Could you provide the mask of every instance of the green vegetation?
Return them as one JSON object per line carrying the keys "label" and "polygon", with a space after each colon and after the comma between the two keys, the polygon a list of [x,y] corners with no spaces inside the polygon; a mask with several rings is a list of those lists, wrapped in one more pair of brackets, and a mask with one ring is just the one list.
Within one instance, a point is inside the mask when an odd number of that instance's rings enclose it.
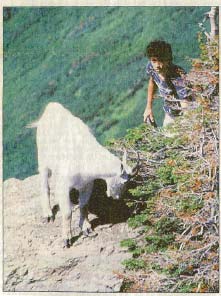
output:
{"label": "green vegetation", "polygon": [[182,221],[181,220],[177,218],[174,218],[166,217],[165,216],[161,218],[156,222],[155,228],[158,235],[169,234],[173,233],[174,232],[180,233],[181,232],[184,230],[182,225]]}
{"label": "green vegetation", "polygon": [[[105,143],[107,139],[123,136],[128,128],[134,127],[142,122],[142,115],[145,107],[147,79],[145,72],[146,59],[144,55],[146,44],[154,38],[163,38],[172,44],[176,63],[188,70],[190,66],[187,57],[195,57],[199,54],[196,37],[197,25],[202,15],[208,9],[205,7],[31,7],[19,7],[11,9],[11,16],[5,8],[4,13],[4,74],[3,119],[4,169],[4,179],[11,177],[24,178],[36,172],[37,163],[36,156],[35,131],[24,128],[27,124],[37,119],[49,101],[59,101],[87,123],[101,142]],[[157,122],[161,125],[163,118],[163,114],[160,100],[156,100],[154,108]]]}
{"label": "green vegetation", "polygon": [[136,259],[132,258],[133,259],[128,259],[123,261],[123,263],[128,270],[134,270],[136,271],[140,269],[144,269],[146,268],[146,264],[145,264],[144,260],[140,259]]}
{"label": "green vegetation", "polygon": [[136,180],[137,186],[129,191],[127,199],[128,205],[135,212],[128,220],[128,224],[137,234],[134,239],[128,239],[122,242],[121,246],[127,248],[132,257],[122,262],[126,270],[120,276],[124,279],[123,292],[219,292],[219,235],[218,178],[219,155],[218,151],[219,133],[219,109],[218,78],[219,74],[218,37],[211,41],[206,40],[205,36],[200,32],[198,38],[202,53],[198,59],[194,59],[192,63],[193,67],[187,76],[187,80],[191,86],[196,100],[195,107],[191,109],[182,116],[176,119],[175,123],[164,129],[141,125],[133,129],[128,130],[126,136],[120,140],[113,141],[109,144],[117,149],[124,146],[133,154],[130,159],[134,159],[134,154],[139,151],[141,162],[139,175]]}

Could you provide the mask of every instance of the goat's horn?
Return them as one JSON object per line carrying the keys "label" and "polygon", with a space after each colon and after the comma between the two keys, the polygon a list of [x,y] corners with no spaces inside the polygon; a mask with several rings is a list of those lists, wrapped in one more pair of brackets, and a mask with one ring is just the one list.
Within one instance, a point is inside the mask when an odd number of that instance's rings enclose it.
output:
{"label": "goat's horn", "polygon": [[124,167],[126,167],[127,157],[127,152],[125,148],[124,151],[124,155],[123,153],[122,163]]}
{"label": "goat's horn", "polygon": [[130,177],[134,177],[136,174],[137,176],[137,174],[139,170],[140,156],[138,151],[137,153],[137,161],[136,165],[132,168],[132,175],[131,173]]}

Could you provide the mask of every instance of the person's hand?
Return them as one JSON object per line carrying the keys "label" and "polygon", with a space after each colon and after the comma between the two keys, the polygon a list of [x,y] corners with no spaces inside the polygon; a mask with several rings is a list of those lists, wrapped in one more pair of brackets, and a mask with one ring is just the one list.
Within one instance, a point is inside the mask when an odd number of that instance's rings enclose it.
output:
{"label": "person's hand", "polygon": [[153,123],[154,119],[153,113],[151,108],[146,108],[143,115],[144,121],[145,122],[146,122],[148,118],[148,116]]}

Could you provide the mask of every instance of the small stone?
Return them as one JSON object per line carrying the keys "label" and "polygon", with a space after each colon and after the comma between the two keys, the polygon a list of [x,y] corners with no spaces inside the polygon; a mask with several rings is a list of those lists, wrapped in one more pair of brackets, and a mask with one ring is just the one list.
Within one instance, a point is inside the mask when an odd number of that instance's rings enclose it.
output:
{"label": "small stone", "polygon": [[76,279],[80,279],[81,275],[79,272],[76,276]]}
{"label": "small stone", "polygon": [[26,269],[24,270],[22,275],[24,276],[28,274],[28,269]]}
{"label": "small stone", "polygon": [[100,254],[104,249],[104,247],[101,247],[100,250]]}
{"label": "small stone", "polygon": [[12,287],[13,286],[17,284],[17,283],[18,282],[14,281],[12,282],[11,283]]}

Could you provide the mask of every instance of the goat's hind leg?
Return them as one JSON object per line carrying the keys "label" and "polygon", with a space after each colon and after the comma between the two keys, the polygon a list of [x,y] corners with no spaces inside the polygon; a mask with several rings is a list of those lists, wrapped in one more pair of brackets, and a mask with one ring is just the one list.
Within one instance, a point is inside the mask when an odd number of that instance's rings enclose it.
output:
{"label": "goat's hind leg", "polygon": [[54,218],[50,204],[50,190],[48,181],[49,175],[49,171],[46,167],[46,169],[40,171],[41,183],[41,194],[40,196],[41,204],[43,212],[43,218],[49,222],[50,220],[53,221],[54,219]]}
{"label": "goat's hind leg", "polygon": [[70,192],[69,188],[66,183],[60,180],[56,185],[56,189],[55,194],[56,195],[59,202],[59,206],[61,211],[62,217],[62,233],[63,243],[63,247],[70,247],[71,243],[72,235],[71,225],[72,215],[72,204],[70,200],[70,195],[69,197]]}

